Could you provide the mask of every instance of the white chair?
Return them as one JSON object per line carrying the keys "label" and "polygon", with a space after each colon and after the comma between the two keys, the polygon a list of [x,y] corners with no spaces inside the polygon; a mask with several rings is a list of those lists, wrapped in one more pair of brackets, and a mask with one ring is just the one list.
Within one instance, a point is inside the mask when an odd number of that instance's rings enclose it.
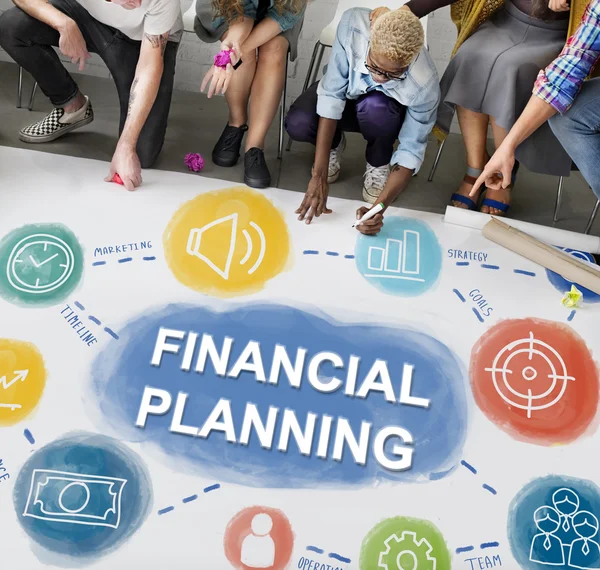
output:
{"label": "white chair", "polygon": [[[338,25],[344,13],[348,10],[352,8],[362,7],[374,9],[378,7],[387,7],[391,9],[397,9],[404,5],[409,0],[339,0],[339,2],[333,20],[323,29],[318,40],[315,45],[309,65],[302,92],[306,91],[310,85],[316,81],[321,65],[323,56],[326,48],[331,48],[334,42]],[[425,45],[428,46],[427,41],[427,23],[428,17],[426,16],[420,20],[425,33]],[[293,142],[290,137],[286,150],[290,150]]]}
{"label": "white chair", "polygon": [[[285,78],[280,109],[279,133],[278,146],[278,159],[282,159],[284,139],[284,128],[285,106],[287,91],[289,56],[286,61]],[[194,25],[196,14],[196,0],[193,0],[191,6],[183,14],[183,23],[185,32],[194,33]]]}
{"label": "white chair", "polygon": [[[23,68],[19,65],[18,87],[17,108],[21,108],[22,104],[22,95],[23,73]],[[33,105],[38,85],[37,82],[35,82],[31,93],[28,108],[31,112]]]}

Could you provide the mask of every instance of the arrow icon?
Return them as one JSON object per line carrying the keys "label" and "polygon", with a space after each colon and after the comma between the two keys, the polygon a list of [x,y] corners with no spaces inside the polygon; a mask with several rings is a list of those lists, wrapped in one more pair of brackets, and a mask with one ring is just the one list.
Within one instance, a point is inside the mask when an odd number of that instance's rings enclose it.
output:
{"label": "arrow icon", "polygon": [[18,370],[13,372],[14,376],[13,380],[7,381],[6,376],[0,377],[0,386],[3,386],[4,390],[6,390],[14,384],[19,381],[23,381],[28,377],[29,370]]}

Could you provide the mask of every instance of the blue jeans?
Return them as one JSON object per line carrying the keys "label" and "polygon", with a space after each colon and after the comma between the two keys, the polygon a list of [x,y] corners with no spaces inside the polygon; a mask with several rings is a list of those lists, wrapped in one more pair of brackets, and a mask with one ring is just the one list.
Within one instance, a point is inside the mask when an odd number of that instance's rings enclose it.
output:
{"label": "blue jeans", "polygon": [[564,116],[557,115],[550,120],[550,125],[554,133],[576,165],[595,194],[600,200],[600,77],[585,82],[579,95],[568,112]]}

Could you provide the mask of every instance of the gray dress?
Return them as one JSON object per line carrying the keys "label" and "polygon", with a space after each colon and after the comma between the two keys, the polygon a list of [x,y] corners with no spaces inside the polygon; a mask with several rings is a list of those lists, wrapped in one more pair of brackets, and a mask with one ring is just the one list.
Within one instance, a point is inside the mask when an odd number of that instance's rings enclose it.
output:
{"label": "gray dress", "polygon": [[[470,37],[463,43],[450,63],[441,80],[442,103],[438,111],[437,125],[445,132],[449,132],[456,105],[493,117],[498,125],[509,130],[520,116],[530,98],[538,73],[556,58],[565,44],[569,20],[544,21],[533,18],[520,11],[510,0],[506,0],[505,5],[495,13]],[[516,159],[533,172],[558,176],[569,176],[572,162],[546,123],[517,148]]]}
{"label": "gray dress", "polygon": [[[221,17],[216,17],[213,6],[212,0],[197,0],[196,5],[196,16],[194,24],[194,29],[199,38],[206,43],[213,43],[219,41],[230,25]],[[298,52],[298,41],[302,30],[304,18],[304,11],[299,16],[293,26],[280,34],[288,40],[290,53],[290,60],[293,61],[297,58]],[[285,20],[285,16],[280,18],[277,14],[272,14],[278,23]],[[250,17],[255,17],[255,10],[246,15]],[[249,0],[244,3],[251,8],[253,3]]]}

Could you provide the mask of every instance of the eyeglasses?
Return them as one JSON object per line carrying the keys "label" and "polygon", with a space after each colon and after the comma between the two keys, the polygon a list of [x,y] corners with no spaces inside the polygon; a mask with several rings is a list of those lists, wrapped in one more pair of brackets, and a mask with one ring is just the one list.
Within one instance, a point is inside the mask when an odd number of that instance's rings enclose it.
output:
{"label": "eyeglasses", "polygon": [[389,81],[394,80],[400,80],[404,79],[404,76],[408,68],[405,68],[398,72],[394,74],[384,71],[376,67],[369,65],[365,60],[365,66],[367,70],[371,73],[379,76],[384,78]]}

